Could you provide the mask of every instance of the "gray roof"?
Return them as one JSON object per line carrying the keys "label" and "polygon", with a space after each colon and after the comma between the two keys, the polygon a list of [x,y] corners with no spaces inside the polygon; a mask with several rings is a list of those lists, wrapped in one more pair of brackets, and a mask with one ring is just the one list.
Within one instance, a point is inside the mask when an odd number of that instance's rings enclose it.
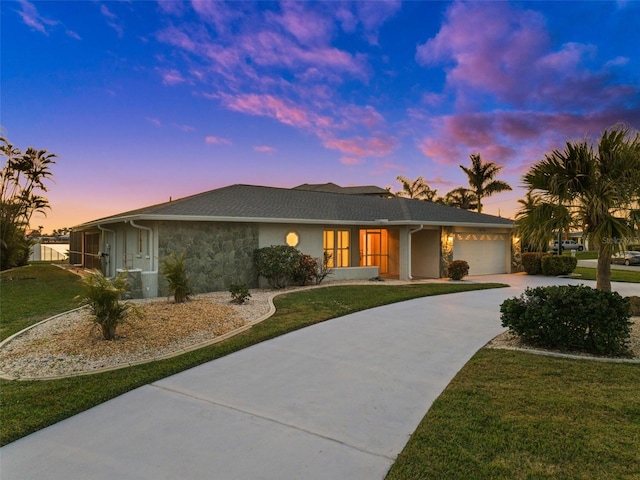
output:
{"label": "gray roof", "polygon": [[377,224],[384,223],[400,225],[455,225],[509,227],[514,223],[509,219],[467,211],[456,208],[424,201],[404,198],[385,198],[370,196],[246,185],[238,184],[139,209],[92,221],[79,226],[84,227],[130,220],[175,220],[230,221],[335,224]]}
{"label": "gray roof", "polygon": [[323,184],[303,184],[292,188],[294,189],[316,191],[331,193],[339,193],[359,195],[374,195],[387,197],[388,196],[395,196],[387,190],[377,186],[353,186],[343,187],[331,182]]}

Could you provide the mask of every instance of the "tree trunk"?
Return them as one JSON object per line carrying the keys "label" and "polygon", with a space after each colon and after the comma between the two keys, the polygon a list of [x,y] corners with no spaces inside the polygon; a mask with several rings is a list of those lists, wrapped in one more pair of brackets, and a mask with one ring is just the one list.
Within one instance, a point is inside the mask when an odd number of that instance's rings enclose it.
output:
{"label": "tree trunk", "polygon": [[596,289],[611,292],[611,247],[608,243],[600,242],[598,249],[597,274],[596,277]]}

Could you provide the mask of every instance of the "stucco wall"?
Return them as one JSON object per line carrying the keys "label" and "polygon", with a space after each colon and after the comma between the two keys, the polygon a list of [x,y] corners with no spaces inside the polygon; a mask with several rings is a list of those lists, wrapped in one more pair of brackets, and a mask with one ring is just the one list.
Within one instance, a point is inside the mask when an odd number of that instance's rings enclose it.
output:
{"label": "stucco wall", "polygon": [[[194,293],[227,290],[232,282],[245,283],[249,288],[254,288],[258,285],[253,266],[253,251],[258,248],[258,226],[254,224],[199,222],[175,222],[165,221],[158,224],[159,240],[159,259],[172,253],[179,255],[182,251],[186,251],[186,267],[191,280]],[[166,281],[161,274],[159,280],[159,296],[168,295]]]}
{"label": "stucco wall", "polygon": [[439,230],[427,230],[425,229],[412,234],[412,253],[411,257],[412,263],[412,268],[411,272],[413,277],[432,278],[439,278],[440,274],[440,234]]}

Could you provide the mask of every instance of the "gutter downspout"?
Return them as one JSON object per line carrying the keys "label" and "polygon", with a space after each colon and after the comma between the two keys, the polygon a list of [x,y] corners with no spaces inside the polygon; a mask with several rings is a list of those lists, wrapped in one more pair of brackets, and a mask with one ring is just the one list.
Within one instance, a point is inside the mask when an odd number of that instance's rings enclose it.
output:
{"label": "gutter downspout", "polygon": [[[109,270],[110,265],[111,267],[110,256],[111,251],[109,251],[105,253],[107,254],[106,261],[107,266],[105,268],[107,276],[111,276],[111,272]],[[102,227],[99,223],[97,226],[100,231],[113,233],[114,237],[114,249],[115,251],[115,246],[116,232],[113,230]]]}
{"label": "gutter downspout", "polygon": [[424,229],[424,224],[421,224],[419,227],[413,230],[409,230],[408,235],[408,274],[409,280],[413,280],[412,271],[412,258],[411,254],[412,248],[412,234],[416,233]]}
{"label": "gutter downspout", "polygon": [[150,259],[150,270],[154,272],[156,271],[154,267],[154,263],[153,240],[153,230],[152,228],[135,224],[133,220],[128,220],[129,224],[135,228],[148,231],[149,233],[148,244],[148,248]]}

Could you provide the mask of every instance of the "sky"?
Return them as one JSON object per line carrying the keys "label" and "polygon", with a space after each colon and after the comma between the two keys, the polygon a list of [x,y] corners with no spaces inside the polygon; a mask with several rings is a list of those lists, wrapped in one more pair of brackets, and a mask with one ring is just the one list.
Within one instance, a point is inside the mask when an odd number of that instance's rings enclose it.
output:
{"label": "sky", "polygon": [[333,182],[343,186],[375,185],[399,190],[398,174],[413,179],[421,176],[441,195],[468,183],[459,165],[469,165],[471,153],[504,167],[498,176],[515,189],[485,199],[483,212],[512,218],[524,193],[520,180],[529,167],[554,149],[562,149],[567,141],[598,138],[605,129],[621,122],[638,129],[640,117],[640,1],[445,2],[437,1],[216,2],[207,0],[177,1],[1,1],[1,57],[0,124],[2,136],[24,151],[29,145],[58,155],[47,194],[51,207],[46,217],[35,215],[30,226],[48,231],[237,183],[290,188],[303,183]]}

